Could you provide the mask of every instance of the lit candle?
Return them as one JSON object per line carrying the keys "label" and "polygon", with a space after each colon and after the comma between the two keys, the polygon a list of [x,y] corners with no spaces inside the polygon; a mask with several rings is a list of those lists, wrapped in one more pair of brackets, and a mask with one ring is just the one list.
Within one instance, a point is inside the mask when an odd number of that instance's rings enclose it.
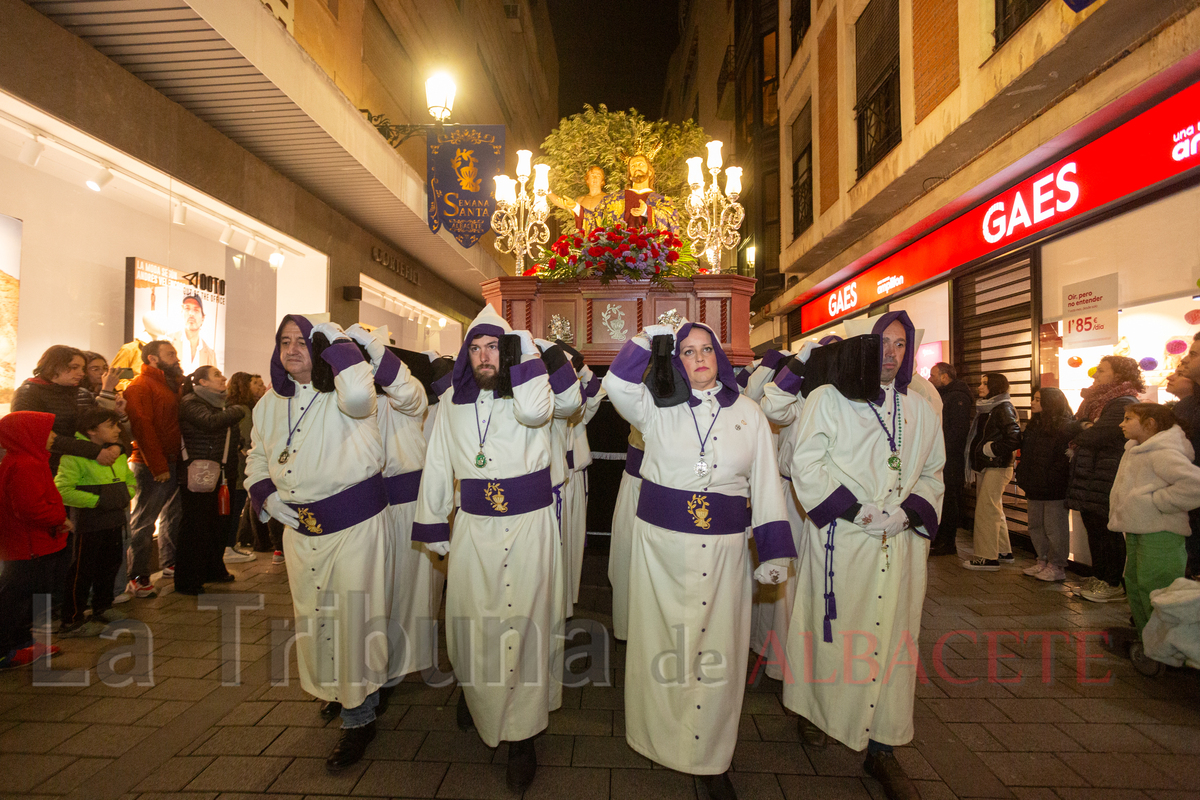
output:
{"label": "lit candle", "polygon": [[495,189],[494,196],[497,202],[501,203],[505,202],[504,197],[504,191],[508,178],[504,175],[494,175]]}
{"label": "lit candle", "polygon": [[515,196],[514,181],[506,175],[497,175],[495,178],[496,189],[495,196],[498,203],[515,204]]}
{"label": "lit candle", "polygon": [[687,159],[688,171],[688,184],[694,187],[703,184],[703,174],[701,166],[702,158],[698,156]]}
{"label": "lit candle", "polygon": [[742,168],[734,166],[726,169],[726,193],[730,196],[740,194],[741,190],[741,182]]}
{"label": "lit candle", "polygon": [[549,192],[548,179],[548,173],[550,169],[550,165],[546,164],[538,164],[533,167],[535,172],[534,185],[535,193],[545,193]]}
{"label": "lit candle", "polygon": [[719,170],[722,166],[722,155],[721,157],[722,142],[714,140],[709,142],[706,146],[708,150],[707,167],[711,170]]}
{"label": "lit candle", "polygon": [[527,179],[530,174],[531,159],[532,153],[527,150],[517,150],[518,161],[516,172],[518,179],[523,180]]}

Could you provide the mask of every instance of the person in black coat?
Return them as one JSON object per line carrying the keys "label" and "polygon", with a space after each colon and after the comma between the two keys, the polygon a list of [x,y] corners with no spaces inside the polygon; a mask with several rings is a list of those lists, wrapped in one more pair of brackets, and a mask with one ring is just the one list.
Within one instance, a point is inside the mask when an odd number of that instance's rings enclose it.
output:
{"label": "person in black coat", "polygon": [[[235,479],[240,442],[239,422],[250,411],[243,404],[226,408],[226,379],[215,366],[202,366],[186,379],[184,396],[179,405],[180,430],[186,452],[180,470],[182,518],[176,550],[175,591],[182,594],[199,595],[205,582],[226,582],[234,579],[224,566],[223,555],[225,547],[219,507],[219,491],[223,477],[229,484]],[[197,491],[195,486],[189,486],[189,476],[195,463],[200,460],[218,462],[221,474],[210,491]]]}
{"label": "person in black coat", "polygon": [[1082,587],[1082,597],[1097,602],[1124,600],[1123,575],[1126,557],[1124,535],[1108,528],[1110,494],[1125,447],[1125,437],[1120,427],[1126,407],[1137,402],[1137,396],[1146,390],[1140,368],[1134,359],[1121,356],[1104,356],[1096,369],[1093,385],[1081,392],[1084,401],[1075,415],[1083,430],[1072,440],[1073,452],[1068,489],[1068,507],[1080,512],[1087,533],[1093,576]]}
{"label": "person in black coat", "polygon": [[1032,416],[1022,435],[1020,460],[1015,469],[1015,480],[1025,494],[1028,508],[1028,531],[1038,557],[1036,564],[1024,570],[1025,574],[1046,581],[1063,581],[1069,557],[1069,511],[1066,505],[1070,461],[1068,449],[1070,442],[1081,428],[1072,415],[1065,395],[1058,388],[1046,387],[1034,392],[1031,406]]}
{"label": "person in black coat", "polygon": [[1003,507],[1003,492],[1013,476],[1013,454],[1020,446],[1021,432],[1015,409],[1011,403],[1008,378],[1001,373],[985,373],[979,388],[980,400],[976,407],[976,414],[969,437],[970,444],[967,456],[972,471],[981,474],[977,486],[974,527],[974,557],[962,563],[966,569],[996,571],[1001,559],[1012,562],[1012,553],[1007,523]]}
{"label": "person in black coat", "polygon": [[958,378],[954,366],[940,361],[931,368],[930,379],[938,391],[943,403],[942,424],[946,455],[944,473],[945,493],[938,531],[930,550],[930,556],[957,554],[956,537],[962,522],[962,503],[966,474],[965,454],[968,435],[974,415],[975,395],[965,382]]}
{"label": "person in black coat", "polygon": [[[1200,332],[1194,338],[1189,351],[1180,362],[1173,385],[1170,377],[1166,389],[1180,399],[1174,410],[1196,452],[1195,464],[1200,465],[1200,397],[1197,393],[1197,388],[1200,384]],[[1188,558],[1186,574],[1193,578],[1200,575],[1200,509],[1193,509],[1189,514],[1191,533],[1186,542]]]}
{"label": "person in black coat", "polygon": [[57,436],[51,448],[50,470],[56,473],[60,457],[67,454],[95,460],[103,466],[111,466],[122,453],[121,445],[101,446],[90,441],[75,437],[77,422],[82,409],[79,403],[79,387],[85,373],[85,355],[81,350],[65,345],[53,345],[42,354],[34,370],[34,376],[28,379],[14,392],[10,411],[35,411],[55,414],[53,429]]}

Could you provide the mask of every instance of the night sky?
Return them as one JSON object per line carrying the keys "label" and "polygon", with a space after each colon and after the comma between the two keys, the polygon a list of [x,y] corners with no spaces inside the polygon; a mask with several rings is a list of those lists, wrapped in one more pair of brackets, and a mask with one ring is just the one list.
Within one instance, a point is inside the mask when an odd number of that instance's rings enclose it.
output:
{"label": "night sky", "polygon": [[632,106],[649,119],[659,118],[667,66],[678,41],[678,0],[547,0],[555,38],[559,65],[559,117],[565,117],[582,111],[585,103],[596,106],[603,102],[611,110],[626,110]]}

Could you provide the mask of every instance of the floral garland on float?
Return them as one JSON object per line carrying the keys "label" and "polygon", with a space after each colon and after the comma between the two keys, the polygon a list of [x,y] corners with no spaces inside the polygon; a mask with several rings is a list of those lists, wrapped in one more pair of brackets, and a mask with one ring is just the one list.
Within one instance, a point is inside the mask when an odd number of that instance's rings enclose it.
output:
{"label": "floral garland on float", "polygon": [[539,261],[522,274],[550,281],[569,281],[594,277],[606,285],[617,278],[628,282],[648,280],[655,285],[671,289],[670,278],[689,278],[698,273],[705,274],[710,270],[698,262],[687,243],[670,230],[656,230],[630,229],[619,223],[610,227],[595,229],[586,234],[572,233],[563,235],[545,249]]}

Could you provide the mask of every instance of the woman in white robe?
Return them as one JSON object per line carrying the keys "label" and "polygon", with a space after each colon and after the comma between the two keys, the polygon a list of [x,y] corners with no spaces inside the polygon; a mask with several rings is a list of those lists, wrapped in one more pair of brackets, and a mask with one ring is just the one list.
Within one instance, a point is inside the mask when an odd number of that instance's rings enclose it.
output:
{"label": "woman in white robe", "polygon": [[614,506],[611,527],[609,561],[607,573],[612,589],[613,636],[620,641],[628,640],[629,598],[629,571],[633,534],[633,525],[640,496],[641,482],[640,468],[644,455],[645,444],[641,432],[631,423],[625,462]]}
{"label": "woman in white robe", "polygon": [[[652,326],[625,344],[602,383],[619,413],[642,431],[646,445],[639,505],[633,527],[630,569],[630,609],[625,696],[627,741],[634,750],[670,768],[702,776],[711,796],[734,797],[727,773],[737,740],[748,658],[752,569],[745,537],[752,528],[763,563],[755,577],[764,582],[786,580],[788,563],[795,553],[786,517],[769,424],[756,404],[738,394],[732,370],[711,328],[686,321],[677,332],[668,326]],[[692,386],[685,403],[660,408],[641,379],[650,360],[650,335],[674,335],[676,380],[686,380]]]}

